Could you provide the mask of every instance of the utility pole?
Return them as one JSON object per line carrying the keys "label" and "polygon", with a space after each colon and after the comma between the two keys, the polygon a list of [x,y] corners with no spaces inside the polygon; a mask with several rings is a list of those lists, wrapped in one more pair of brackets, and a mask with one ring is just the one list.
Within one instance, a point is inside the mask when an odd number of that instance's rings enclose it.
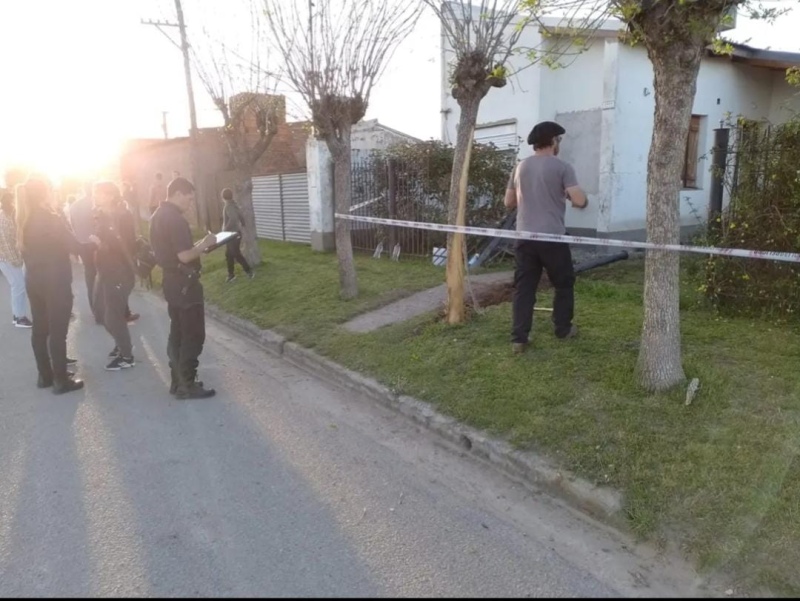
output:
{"label": "utility pole", "polygon": [[[203,226],[201,214],[205,214],[205,226],[209,227],[208,211],[205,200],[202,183],[200,179],[201,173],[199,166],[199,145],[196,112],[191,73],[191,61],[184,17],[181,0],[175,0],[178,23],[163,21],[141,20],[142,24],[154,26],[166,36],[173,45],[180,49],[183,55],[185,76],[190,116],[190,159],[192,175],[192,179],[196,189],[196,199],[195,206],[198,226]],[[176,43],[161,27],[177,27],[180,35],[180,44]],[[201,213],[201,203],[204,207]],[[166,123],[164,127],[166,137]]]}

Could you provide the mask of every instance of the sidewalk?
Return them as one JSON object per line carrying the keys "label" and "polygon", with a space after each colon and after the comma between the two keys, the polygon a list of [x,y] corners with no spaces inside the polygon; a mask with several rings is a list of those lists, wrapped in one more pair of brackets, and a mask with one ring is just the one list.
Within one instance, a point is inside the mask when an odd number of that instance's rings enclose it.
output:
{"label": "sidewalk", "polygon": [[[354,333],[365,333],[373,331],[385,326],[406,321],[415,317],[442,307],[447,301],[447,288],[445,283],[418,293],[357,317],[342,325],[347,330]],[[470,298],[470,284],[474,293],[476,287],[511,282],[513,277],[513,272],[496,272],[470,276],[465,294],[466,298]]]}

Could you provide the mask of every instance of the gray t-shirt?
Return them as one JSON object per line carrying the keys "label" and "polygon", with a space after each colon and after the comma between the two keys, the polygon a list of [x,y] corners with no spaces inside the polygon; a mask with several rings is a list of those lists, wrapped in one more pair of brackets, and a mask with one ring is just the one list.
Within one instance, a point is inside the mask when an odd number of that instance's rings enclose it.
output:
{"label": "gray t-shirt", "polygon": [[517,200],[517,209],[516,230],[561,235],[565,234],[566,189],[578,185],[573,167],[555,156],[545,155],[540,156],[534,155],[523,160],[513,169],[507,188],[516,190]]}

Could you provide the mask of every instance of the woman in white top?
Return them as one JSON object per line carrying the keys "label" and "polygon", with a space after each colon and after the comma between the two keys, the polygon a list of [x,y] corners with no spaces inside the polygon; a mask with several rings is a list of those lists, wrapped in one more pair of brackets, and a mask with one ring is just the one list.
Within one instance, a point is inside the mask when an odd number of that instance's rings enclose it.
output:
{"label": "woman in white top", "polygon": [[14,202],[14,196],[7,192],[0,195],[0,270],[8,282],[11,293],[11,298],[13,325],[19,328],[31,328],[32,324],[27,316],[28,302],[26,291],[22,257],[17,244]]}

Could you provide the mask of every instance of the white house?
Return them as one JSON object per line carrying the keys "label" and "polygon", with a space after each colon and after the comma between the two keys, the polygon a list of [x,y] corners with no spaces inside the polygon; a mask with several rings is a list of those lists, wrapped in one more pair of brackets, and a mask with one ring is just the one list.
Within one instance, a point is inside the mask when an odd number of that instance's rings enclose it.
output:
{"label": "white house", "polygon": [[[609,21],[598,31],[588,49],[566,68],[553,69],[538,64],[531,66],[523,54],[511,58],[510,70],[519,71],[504,88],[491,90],[481,103],[475,140],[507,148],[521,159],[533,153],[525,140],[534,123],[553,119],[567,130],[560,156],[575,166],[581,184],[590,196],[590,206],[584,211],[568,208],[567,224],[571,233],[644,239],[647,161],[652,134],[654,105],[652,68],[644,48],[632,47],[617,39],[622,26],[618,21]],[[800,109],[800,100],[785,80],[786,68],[800,64],[800,54],[768,51],[737,45],[732,56],[716,56],[709,50],[701,65],[694,105],[683,188],[679,196],[683,226],[698,225],[696,211],[704,218],[707,214],[714,130],[728,117],[764,118],[774,123],[784,122]],[[450,94],[449,71],[454,55],[442,34],[442,139],[454,143],[460,108]],[[542,36],[538,26],[528,25],[523,32],[520,47],[542,48]]]}

